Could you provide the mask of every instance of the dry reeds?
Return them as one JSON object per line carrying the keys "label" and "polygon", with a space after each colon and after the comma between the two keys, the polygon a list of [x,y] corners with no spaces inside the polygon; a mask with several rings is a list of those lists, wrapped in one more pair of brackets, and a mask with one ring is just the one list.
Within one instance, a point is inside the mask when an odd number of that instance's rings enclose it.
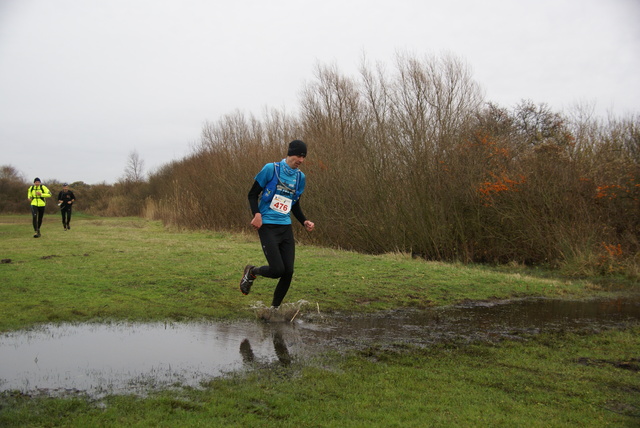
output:
{"label": "dry reeds", "polygon": [[272,111],[261,121],[237,112],[204,127],[201,144],[194,154],[150,179],[152,187],[162,189],[151,201],[165,208],[153,210],[158,219],[195,228],[245,229],[250,218],[246,196],[254,176],[265,163],[283,158],[289,140],[299,137],[308,143],[311,152],[303,168],[308,182],[302,202],[306,215],[317,223],[318,233],[297,235],[302,241],[371,253],[395,251],[419,254],[428,259],[473,262],[503,262],[561,264],[593,251],[601,252],[600,242],[620,244],[624,254],[637,254],[639,248],[640,144],[639,119],[603,122],[572,121],[544,106],[525,101],[510,111],[482,101],[481,92],[464,63],[452,57],[418,59],[399,55],[395,73],[389,73],[379,64],[373,71],[363,65],[359,79],[341,75],[335,67],[318,67],[315,80],[302,91],[299,119]]}

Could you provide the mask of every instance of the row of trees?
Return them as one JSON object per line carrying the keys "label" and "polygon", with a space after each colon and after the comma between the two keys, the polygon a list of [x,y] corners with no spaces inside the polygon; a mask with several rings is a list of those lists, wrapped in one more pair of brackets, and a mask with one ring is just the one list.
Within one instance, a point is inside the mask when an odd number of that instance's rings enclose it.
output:
{"label": "row of trees", "polygon": [[204,126],[200,144],[191,156],[166,166],[150,178],[153,197],[147,204],[148,216],[189,228],[246,229],[249,219],[246,196],[254,175],[266,161],[282,159],[288,141],[298,137],[308,142],[310,154],[303,168],[308,177],[308,189],[302,200],[306,214],[317,222],[318,234],[298,234],[303,241],[372,253],[395,251],[411,252],[429,259],[452,261],[542,263],[582,272],[627,270],[640,263],[640,117],[600,119],[586,106],[578,107],[568,116],[525,100],[510,110],[485,101],[466,64],[454,57],[429,57],[422,59],[399,55],[393,72],[378,64],[373,67],[363,63],[359,77],[344,76],[334,67],[318,66],[315,79],[304,88],[297,117],[271,110],[261,119],[236,112]]}
{"label": "row of trees", "polygon": [[254,176],[265,162],[282,159],[289,140],[299,138],[308,143],[310,154],[303,167],[309,185],[302,200],[306,214],[317,223],[317,234],[297,234],[302,241],[371,253],[407,251],[429,259],[448,261],[547,264],[577,273],[638,272],[640,256],[640,116],[602,119],[593,115],[589,106],[576,107],[569,115],[555,112],[545,105],[524,101],[510,109],[486,102],[466,63],[452,56],[417,58],[400,54],[390,72],[384,64],[362,64],[358,77],[345,76],[334,66],[318,66],[313,80],[303,88],[298,115],[268,109],[261,119],[238,111],[203,126],[200,143],[188,157],[165,165],[144,180],[126,180],[108,188],[108,202],[94,211],[99,214],[142,215],[185,228],[246,230],[250,218],[246,196]]}
{"label": "row of trees", "polygon": [[[112,216],[139,216],[143,214],[146,198],[150,196],[149,185],[144,170],[144,162],[140,157],[137,151],[132,151],[126,163],[123,176],[113,185],[104,183],[94,184],[88,184],[81,181],[70,183],[70,187],[76,196],[75,210],[93,215]],[[30,213],[30,208],[27,199],[27,190],[32,184],[19,170],[11,165],[2,165],[0,169],[0,213]],[[55,178],[44,183],[50,190],[55,198],[64,184]],[[58,208],[55,203],[47,203],[45,210],[49,214],[55,212]]]}

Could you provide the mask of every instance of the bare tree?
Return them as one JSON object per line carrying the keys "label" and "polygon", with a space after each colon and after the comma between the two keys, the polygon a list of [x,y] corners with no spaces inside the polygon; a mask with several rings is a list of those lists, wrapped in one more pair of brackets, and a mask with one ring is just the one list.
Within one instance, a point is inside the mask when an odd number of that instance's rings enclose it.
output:
{"label": "bare tree", "polygon": [[125,181],[134,182],[140,182],[144,181],[144,160],[141,159],[138,152],[134,150],[130,153],[125,169],[125,175],[124,177]]}
{"label": "bare tree", "polygon": [[11,165],[2,165],[0,168],[0,179],[11,181],[25,182],[24,175]]}
{"label": "bare tree", "polygon": [[0,213],[17,213],[22,212],[22,208],[24,205],[24,192],[28,183],[21,172],[11,165],[2,165],[0,168]]}

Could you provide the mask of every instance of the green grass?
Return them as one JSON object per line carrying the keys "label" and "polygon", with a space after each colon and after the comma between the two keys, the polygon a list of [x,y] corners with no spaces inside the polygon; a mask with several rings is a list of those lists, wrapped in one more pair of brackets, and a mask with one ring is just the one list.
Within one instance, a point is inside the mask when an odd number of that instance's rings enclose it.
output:
{"label": "green grass", "polygon": [[[64,398],[32,397],[14,393],[0,394],[0,426],[235,426],[288,427],[433,426],[622,427],[640,424],[640,326],[588,334],[541,335],[520,341],[467,345],[448,343],[424,349],[402,346],[380,348],[373,344],[364,352],[319,355],[315,361],[296,362],[290,367],[270,367],[214,380],[201,389],[184,388],[153,393],[146,397],[110,396],[98,401],[78,396]],[[254,317],[250,307],[258,301],[270,302],[275,280],[258,279],[250,296],[242,296],[237,285],[244,264],[262,263],[263,258],[256,235],[205,231],[187,232],[166,230],[158,223],[136,218],[98,218],[75,216],[71,231],[64,232],[56,215],[46,216],[42,238],[32,238],[29,216],[0,216],[0,258],[12,261],[0,265],[0,331],[8,331],[43,323],[63,321],[234,319]],[[585,298],[638,293],[636,284],[561,279],[548,272],[445,264],[417,260],[401,253],[373,256],[299,245],[293,284],[286,301],[306,300],[325,313],[367,312],[402,307],[420,308],[468,300],[534,296]]]}
{"label": "green grass", "polygon": [[[159,223],[136,218],[96,218],[77,216],[72,223],[72,230],[64,232],[56,215],[46,216],[41,238],[33,239],[28,217],[0,216],[0,258],[12,261],[0,265],[3,285],[0,289],[0,332],[48,322],[115,319],[142,320],[220,318],[229,319],[254,316],[249,307],[258,301],[270,304],[276,280],[258,278],[250,296],[242,296],[237,287],[245,263],[262,264],[264,259],[256,234],[236,234],[209,231],[187,232],[165,230]],[[298,246],[294,279],[285,303],[304,299],[328,313],[339,311],[362,312],[402,307],[420,308],[454,303],[467,299],[498,299],[531,296],[581,298],[613,294],[608,288],[588,280],[569,280],[531,275],[524,271],[510,272],[479,266],[454,265],[413,259],[406,254],[368,255],[311,246]],[[635,291],[630,285],[622,291]]]}

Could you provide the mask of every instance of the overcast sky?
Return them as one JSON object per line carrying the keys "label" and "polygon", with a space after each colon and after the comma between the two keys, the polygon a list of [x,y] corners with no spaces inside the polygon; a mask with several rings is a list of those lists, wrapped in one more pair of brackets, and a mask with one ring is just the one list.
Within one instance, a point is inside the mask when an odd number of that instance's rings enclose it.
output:
{"label": "overcast sky", "polygon": [[189,154],[204,124],[238,110],[261,117],[265,108],[284,109],[291,113],[297,111],[301,88],[313,79],[316,64],[335,65],[344,75],[355,75],[364,54],[371,63],[384,62],[393,70],[395,52],[402,51],[418,57],[451,53],[468,63],[488,100],[510,109],[523,99],[546,103],[556,110],[567,110],[577,103],[594,104],[597,114],[623,116],[640,113],[640,0],[242,0],[0,0],[0,165],[12,165],[31,182],[38,175],[45,183],[50,180],[113,183],[123,176],[128,157],[134,149],[145,163],[146,173]]}

